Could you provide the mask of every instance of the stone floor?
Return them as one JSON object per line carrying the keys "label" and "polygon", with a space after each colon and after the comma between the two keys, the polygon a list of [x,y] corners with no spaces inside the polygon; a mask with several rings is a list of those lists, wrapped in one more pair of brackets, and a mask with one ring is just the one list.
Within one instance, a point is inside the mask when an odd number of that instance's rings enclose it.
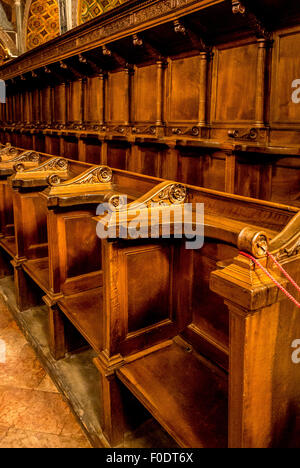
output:
{"label": "stone floor", "polygon": [[[5,303],[0,297],[0,448],[91,448],[88,441],[63,398],[39,362],[33,350],[28,343],[12,318]],[[2,348],[5,342],[6,351],[4,363]]]}

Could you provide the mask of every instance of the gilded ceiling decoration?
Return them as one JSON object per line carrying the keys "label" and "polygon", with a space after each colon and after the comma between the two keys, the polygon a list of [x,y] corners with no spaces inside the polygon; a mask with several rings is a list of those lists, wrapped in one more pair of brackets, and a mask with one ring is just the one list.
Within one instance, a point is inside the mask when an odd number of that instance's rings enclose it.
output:
{"label": "gilded ceiling decoration", "polygon": [[126,2],[128,0],[81,0],[81,7],[79,10],[80,17],[79,20],[80,23],[84,23],[118,6]]}
{"label": "gilded ceiling decoration", "polygon": [[27,28],[27,50],[32,49],[56,37],[60,34],[59,17],[59,9],[57,0],[33,0],[30,7]]}

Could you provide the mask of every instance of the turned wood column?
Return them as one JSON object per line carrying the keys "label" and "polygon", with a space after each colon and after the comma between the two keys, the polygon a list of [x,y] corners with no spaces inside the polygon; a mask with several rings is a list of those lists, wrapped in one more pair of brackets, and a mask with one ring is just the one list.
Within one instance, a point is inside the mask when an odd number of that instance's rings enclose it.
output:
{"label": "turned wood column", "polygon": [[38,127],[41,121],[40,118],[40,104],[41,106],[40,99],[40,91],[38,87],[35,92],[35,96],[36,102],[34,106],[35,112],[35,123]]}
{"label": "turned wood column", "polygon": [[100,99],[99,118],[99,122],[100,126],[105,124],[106,112],[106,76],[104,73],[100,73],[98,77],[100,81]]}
{"label": "turned wood column", "polygon": [[266,91],[267,81],[267,70],[268,56],[268,52],[271,46],[270,40],[265,39],[258,39],[258,49],[257,72],[256,99],[255,106],[255,126],[260,128],[264,127],[266,123],[265,108]]}
{"label": "turned wood column", "polygon": [[6,98],[6,105],[7,113],[6,111],[7,117],[7,122],[9,123],[11,122],[10,113],[10,104],[11,96],[8,94]]}
{"label": "turned wood column", "polygon": [[80,96],[79,100],[80,106],[80,112],[79,121],[80,125],[83,125],[85,120],[85,104],[86,98],[85,94],[86,90],[86,79],[82,78],[79,79],[80,87]]}
{"label": "turned wood column", "polygon": [[69,126],[68,125],[69,119],[69,86],[68,82],[64,82],[63,85],[64,85],[65,93],[64,107],[65,121],[65,127]]}
{"label": "turned wood column", "polygon": [[23,120],[23,93],[21,92],[19,92],[18,97],[18,105],[19,111],[18,109],[19,120],[18,124],[22,124]]}
{"label": "turned wood column", "polygon": [[39,116],[39,120],[42,125],[44,123],[43,114],[43,89],[41,88],[40,87],[38,91],[39,95],[39,110],[38,108]]}
{"label": "turned wood column", "polygon": [[167,66],[166,62],[162,60],[158,60],[160,61],[157,61],[157,99],[156,126],[160,126],[164,125],[164,94],[165,74],[165,70]]}
{"label": "turned wood column", "polygon": [[26,125],[30,123],[30,97],[29,92],[27,89],[25,92],[25,123]]}
{"label": "turned wood column", "polygon": [[124,124],[125,125],[129,126],[131,122],[132,116],[132,78],[134,74],[134,70],[129,66],[128,65],[125,69],[125,73],[126,77],[125,82],[125,110],[126,114]]}
{"label": "turned wood column", "polygon": [[207,123],[207,83],[208,65],[210,54],[206,51],[200,53],[200,71],[199,94],[199,114],[198,121],[199,119],[198,126],[201,127],[205,127]]}
{"label": "turned wood column", "polygon": [[55,97],[55,89],[53,85],[51,85],[50,92],[50,103],[51,103],[50,107],[51,111],[50,116],[50,127],[55,122],[56,112],[55,113],[56,108]]}
{"label": "turned wood column", "polygon": [[65,128],[67,124],[67,86],[66,82],[63,82],[62,85],[63,93],[63,97],[62,114],[62,124],[63,124]]}
{"label": "turned wood column", "polygon": [[13,94],[12,97],[12,119],[15,124],[17,121],[17,111],[16,98],[16,94]]}

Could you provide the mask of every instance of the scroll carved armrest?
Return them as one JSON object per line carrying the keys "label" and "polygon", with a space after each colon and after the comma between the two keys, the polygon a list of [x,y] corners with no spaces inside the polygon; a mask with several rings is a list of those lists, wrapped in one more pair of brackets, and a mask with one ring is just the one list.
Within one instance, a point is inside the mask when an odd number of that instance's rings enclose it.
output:
{"label": "scroll carved armrest", "polygon": [[[109,200],[110,204],[110,212],[94,218],[102,229],[109,232],[109,238],[136,239],[137,237],[148,238],[159,238],[163,236],[163,227],[168,228],[168,234],[173,235],[176,228],[182,228],[185,222],[185,216],[184,208],[185,204],[188,200],[188,190],[184,185],[173,182],[164,182],[132,203],[126,204],[126,195],[122,196],[114,197]],[[182,234],[184,229],[181,229]]]}
{"label": "scroll carved armrest", "polygon": [[113,172],[108,166],[98,166],[89,169],[83,173],[68,181],[62,182],[59,174],[50,175],[48,179],[49,187],[46,192],[48,197],[62,195],[73,194],[94,193],[112,190],[112,186]]}
{"label": "scroll carved armrest", "polygon": [[36,167],[40,162],[40,156],[38,152],[32,151],[27,151],[21,152],[13,148],[13,150],[9,156],[0,158],[2,159],[0,166],[1,169],[6,169],[10,168],[16,170],[24,170],[30,167]]}
{"label": "scroll carved armrest", "polygon": [[282,232],[272,239],[270,243],[270,252],[276,255],[278,261],[284,261],[300,253],[300,211],[290,222]]}
{"label": "scroll carved armrest", "polygon": [[17,173],[12,177],[11,182],[12,186],[16,188],[19,187],[24,186],[31,181],[43,181],[48,183],[48,178],[52,176],[56,176],[62,178],[68,178],[69,172],[69,164],[67,160],[63,158],[55,157],[57,158],[52,158],[40,165],[37,162],[34,167],[26,170],[23,166],[23,162],[15,163],[14,167]]}

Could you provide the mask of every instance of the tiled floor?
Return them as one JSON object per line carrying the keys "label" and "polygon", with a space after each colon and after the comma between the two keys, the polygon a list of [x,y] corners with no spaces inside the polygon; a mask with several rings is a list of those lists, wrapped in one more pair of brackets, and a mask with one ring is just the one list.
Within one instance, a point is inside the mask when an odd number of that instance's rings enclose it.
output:
{"label": "tiled floor", "polygon": [[0,348],[4,341],[6,347],[6,354],[5,363],[1,362],[3,357],[0,350],[0,448],[91,448],[88,441],[67,405],[49,377],[41,366],[32,349],[13,320],[4,302],[0,299]]}

